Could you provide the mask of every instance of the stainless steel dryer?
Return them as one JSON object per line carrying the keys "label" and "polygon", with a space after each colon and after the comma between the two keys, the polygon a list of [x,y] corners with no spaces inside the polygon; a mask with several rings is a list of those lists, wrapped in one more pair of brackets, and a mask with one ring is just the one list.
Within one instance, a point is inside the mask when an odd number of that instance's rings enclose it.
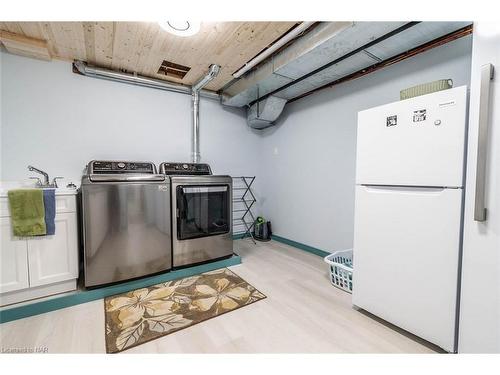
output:
{"label": "stainless steel dryer", "polygon": [[81,186],[82,196],[85,287],[91,287],[135,278],[168,270],[172,267],[171,256],[170,179],[163,174],[157,174],[156,166],[149,162],[107,161],[92,161],[87,166],[87,172],[83,177]]}
{"label": "stainless steel dryer", "polygon": [[232,227],[232,180],[230,176],[213,176],[209,164],[179,163],[169,163],[165,162],[160,165],[160,173],[170,176],[172,201],[172,251],[173,267],[180,267],[231,256],[233,252]]}

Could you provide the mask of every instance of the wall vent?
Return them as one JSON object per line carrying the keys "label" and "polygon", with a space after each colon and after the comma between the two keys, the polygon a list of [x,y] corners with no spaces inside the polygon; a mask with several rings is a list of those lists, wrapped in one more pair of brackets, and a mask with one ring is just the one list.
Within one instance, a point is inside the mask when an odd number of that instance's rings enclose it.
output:
{"label": "wall vent", "polygon": [[183,79],[188,72],[192,68],[178,64],[165,60],[164,60],[160,66],[158,73],[166,76],[179,79]]}

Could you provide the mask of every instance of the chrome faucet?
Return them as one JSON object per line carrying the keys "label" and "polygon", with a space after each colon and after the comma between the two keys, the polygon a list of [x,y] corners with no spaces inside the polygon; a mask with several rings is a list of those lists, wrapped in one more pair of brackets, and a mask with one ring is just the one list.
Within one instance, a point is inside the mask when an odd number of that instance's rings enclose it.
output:
{"label": "chrome faucet", "polygon": [[45,172],[37,168],[30,165],[28,167],[29,172],[30,171],[35,172],[40,174],[43,175],[44,179],[43,183],[42,183],[39,178],[38,181],[37,185],[41,187],[42,186],[46,186],[50,185],[48,173]]}
{"label": "chrome faucet", "polygon": [[36,186],[40,188],[58,188],[57,181],[57,179],[61,179],[62,177],[54,177],[52,183],[50,183],[49,174],[37,168],[30,165],[29,165],[27,170],[41,174],[43,177],[43,183],[40,178],[36,177],[29,177],[32,179],[36,179],[37,181]]}

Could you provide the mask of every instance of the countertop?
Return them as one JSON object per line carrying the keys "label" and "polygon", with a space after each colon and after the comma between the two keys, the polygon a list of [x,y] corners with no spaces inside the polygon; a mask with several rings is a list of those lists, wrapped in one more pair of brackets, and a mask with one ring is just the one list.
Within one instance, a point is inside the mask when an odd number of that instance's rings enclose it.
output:
{"label": "countertop", "polygon": [[[8,190],[17,189],[23,189],[36,188],[35,184],[30,180],[26,181],[0,181],[0,197],[7,197]],[[55,189],[55,195],[76,195],[78,189],[73,189],[65,187],[60,187]]]}

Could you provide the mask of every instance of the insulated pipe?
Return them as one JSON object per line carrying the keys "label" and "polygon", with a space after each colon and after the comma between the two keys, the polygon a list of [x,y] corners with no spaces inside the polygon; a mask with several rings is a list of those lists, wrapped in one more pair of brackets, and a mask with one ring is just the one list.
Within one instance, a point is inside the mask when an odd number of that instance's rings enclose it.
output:
{"label": "insulated pipe", "polygon": [[[73,64],[74,68],[81,74],[89,77],[105,79],[119,82],[132,84],[140,86],[158,89],[191,95],[192,91],[191,87],[173,83],[162,80],[150,78],[133,74],[118,72],[102,68],[87,65],[85,62],[76,60]],[[200,90],[199,95],[208,98],[218,100],[221,98],[217,93],[205,90]]]}
{"label": "insulated pipe", "polygon": [[211,81],[217,76],[220,70],[220,66],[215,64],[210,65],[208,73],[196,83],[192,86],[191,90],[192,106],[192,162],[197,164],[200,160],[199,133],[199,99],[202,92],[202,88]]}
{"label": "insulated pipe", "polygon": [[290,41],[295,38],[314,24],[316,22],[303,22],[281,38],[260,54],[245,64],[243,67],[233,74],[234,79],[240,77],[249,70],[261,62]]}

